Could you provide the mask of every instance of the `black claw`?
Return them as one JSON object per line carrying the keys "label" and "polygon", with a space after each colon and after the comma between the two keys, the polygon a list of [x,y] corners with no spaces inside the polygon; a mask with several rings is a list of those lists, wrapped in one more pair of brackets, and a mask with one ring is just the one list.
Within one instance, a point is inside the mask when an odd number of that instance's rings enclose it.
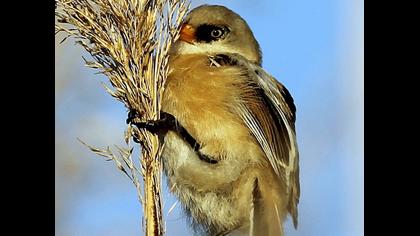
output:
{"label": "black claw", "polygon": [[[144,122],[132,122],[133,118],[132,117],[136,117],[137,116],[129,113],[129,118],[127,120],[129,123],[134,125],[138,128],[141,129],[145,129],[154,134],[158,133],[160,131],[175,130],[177,125],[176,119],[171,115],[167,113],[163,112],[161,114],[161,118],[158,120],[152,120]],[[130,115],[132,116],[131,118]]]}
{"label": "black claw", "polygon": [[130,110],[128,114],[128,118],[126,119],[126,123],[128,124],[132,123],[134,119],[139,117],[139,115],[137,111],[138,110],[133,109],[131,110]]}

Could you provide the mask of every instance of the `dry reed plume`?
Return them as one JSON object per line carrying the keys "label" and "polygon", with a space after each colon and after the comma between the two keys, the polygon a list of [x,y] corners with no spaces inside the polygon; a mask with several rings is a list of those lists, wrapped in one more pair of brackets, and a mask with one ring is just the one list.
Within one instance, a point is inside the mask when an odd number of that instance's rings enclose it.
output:
{"label": "dry reed plume", "polygon": [[[168,51],[172,43],[179,35],[179,26],[188,9],[189,4],[187,0],[72,0],[58,0],[57,5],[56,16],[57,20],[56,33],[65,32],[64,40],[71,36],[93,57],[92,61],[85,60],[87,66],[96,69],[101,73],[107,76],[113,88],[105,87],[108,93],[126,106],[130,110],[136,109],[142,120],[154,120],[159,119],[160,109],[160,103],[166,78],[168,73]],[[128,126],[125,134],[126,148],[117,147],[118,155],[114,154],[109,147],[104,150],[88,146],[92,151],[115,162],[118,168],[126,174],[133,182],[137,189],[138,196],[143,206],[146,226],[145,231],[146,235],[163,235],[161,204],[161,171],[160,154],[163,146],[159,143],[158,137],[146,131]],[[138,137],[142,145],[140,161],[141,166],[137,168],[132,158],[133,148],[129,145],[133,136]],[[145,183],[142,189],[141,182]]]}

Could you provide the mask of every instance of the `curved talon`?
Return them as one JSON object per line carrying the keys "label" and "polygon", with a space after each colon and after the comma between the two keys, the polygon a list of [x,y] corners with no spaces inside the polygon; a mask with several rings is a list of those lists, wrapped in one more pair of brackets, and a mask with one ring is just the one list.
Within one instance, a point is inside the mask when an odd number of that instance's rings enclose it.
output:
{"label": "curved talon", "polygon": [[126,123],[129,124],[134,122],[132,121],[136,118],[139,118],[139,112],[138,114],[137,110],[133,109],[131,110],[130,110],[128,114],[128,118],[126,119]]}

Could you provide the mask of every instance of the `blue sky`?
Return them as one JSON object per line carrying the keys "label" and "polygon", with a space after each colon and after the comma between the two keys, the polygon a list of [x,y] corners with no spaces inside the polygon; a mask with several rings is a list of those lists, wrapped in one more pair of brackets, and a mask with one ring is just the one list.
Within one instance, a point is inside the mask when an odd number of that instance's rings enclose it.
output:
{"label": "blue sky", "polygon": [[[248,1],[232,0],[228,1],[192,1],[194,7],[203,3],[225,5],[241,15],[251,27],[263,51],[263,67],[287,87],[294,98],[297,108],[297,130],[300,155],[302,195],[299,207],[299,229],[295,231],[289,221],[286,227],[289,235],[322,236],[354,236],[363,235],[363,62],[363,0],[322,0],[314,1],[308,0]],[[56,46],[56,235],[141,235],[141,211],[134,188],[128,179],[119,172],[111,162],[107,162],[91,153],[75,139],[79,137],[95,146],[122,144],[125,125],[126,110],[121,104],[113,100],[100,86],[103,76],[95,75],[93,70],[84,67],[81,56],[86,54],[70,42]],[[191,235],[179,206],[166,218],[167,235]],[[164,193],[165,205],[164,215],[176,200],[165,189]]]}

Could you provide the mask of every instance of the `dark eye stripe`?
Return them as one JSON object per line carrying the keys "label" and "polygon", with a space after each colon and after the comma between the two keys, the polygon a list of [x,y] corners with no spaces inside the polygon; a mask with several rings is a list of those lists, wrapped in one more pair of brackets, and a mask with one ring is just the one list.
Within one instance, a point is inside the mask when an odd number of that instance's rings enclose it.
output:
{"label": "dark eye stripe", "polygon": [[224,26],[218,26],[206,24],[204,24],[197,27],[196,34],[195,32],[197,41],[205,42],[207,43],[213,41],[219,40],[225,38],[229,32],[228,28]]}

